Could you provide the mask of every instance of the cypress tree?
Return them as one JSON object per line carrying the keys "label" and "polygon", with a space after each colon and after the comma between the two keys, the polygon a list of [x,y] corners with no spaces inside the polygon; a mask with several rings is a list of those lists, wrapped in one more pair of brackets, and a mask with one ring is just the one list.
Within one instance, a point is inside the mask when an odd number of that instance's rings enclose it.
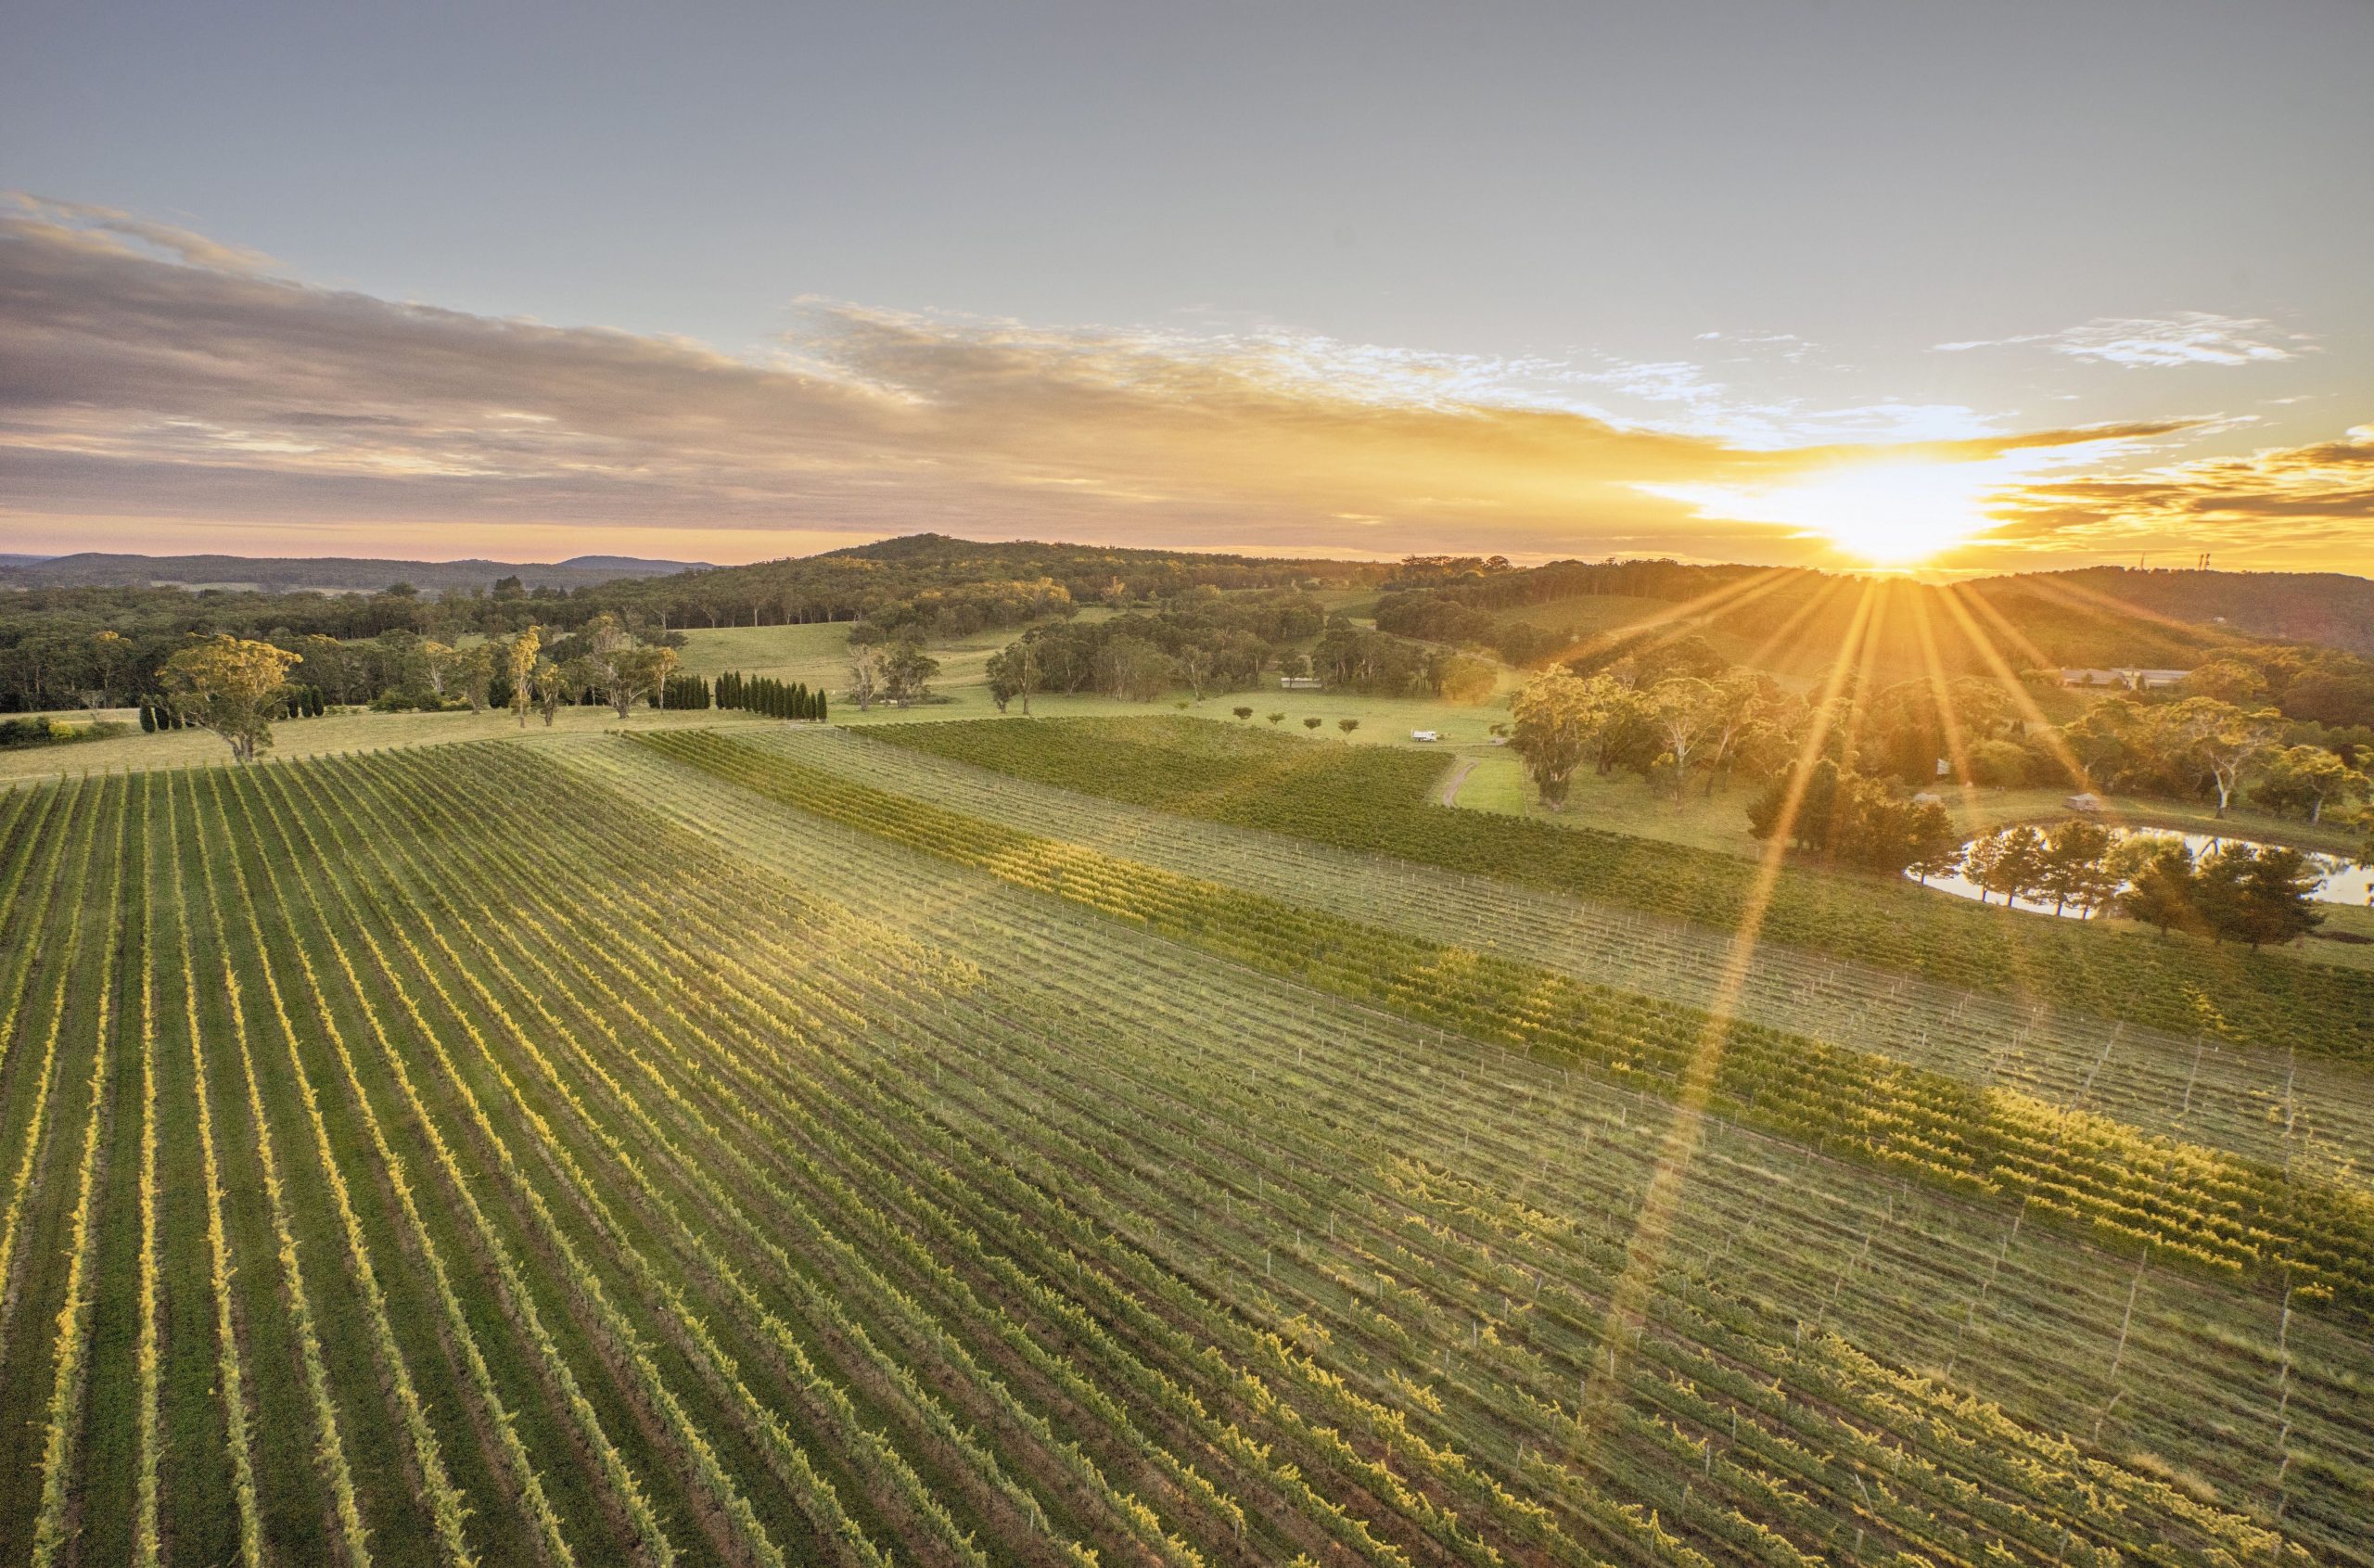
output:
{"label": "cypress tree", "polygon": [[827,708],[825,692],[819,690],[813,695],[813,709],[812,718],[820,723],[827,720]]}

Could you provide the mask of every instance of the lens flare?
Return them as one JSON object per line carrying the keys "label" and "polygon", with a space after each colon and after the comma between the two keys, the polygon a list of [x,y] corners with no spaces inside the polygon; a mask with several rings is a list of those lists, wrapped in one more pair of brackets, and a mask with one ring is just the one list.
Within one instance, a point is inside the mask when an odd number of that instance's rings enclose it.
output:
{"label": "lens flare", "polygon": [[1844,555],[1870,566],[1914,566],[1985,533],[1995,525],[1986,509],[1987,495],[2014,477],[2004,460],[1956,463],[1919,462],[1862,464],[1818,470],[1803,477],[1767,485],[1655,484],[1639,488],[1693,505],[1703,516],[1770,524],[1793,529],[1796,537],[1824,540]]}

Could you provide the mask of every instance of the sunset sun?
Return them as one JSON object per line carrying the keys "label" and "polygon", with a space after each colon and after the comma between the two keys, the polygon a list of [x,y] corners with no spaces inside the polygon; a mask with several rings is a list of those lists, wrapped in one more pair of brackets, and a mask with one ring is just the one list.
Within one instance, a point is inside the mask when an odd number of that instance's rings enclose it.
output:
{"label": "sunset sun", "polygon": [[1914,567],[1985,534],[1993,524],[1986,513],[1986,497],[2009,478],[2001,459],[1987,462],[1873,462],[1818,469],[1799,478],[1755,485],[1685,484],[1642,486],[1652,493],[1689,503],[1704,516],[1768,524],[1792,530],[1794,537],[1824,544],[1855,563],[1882,567]]}

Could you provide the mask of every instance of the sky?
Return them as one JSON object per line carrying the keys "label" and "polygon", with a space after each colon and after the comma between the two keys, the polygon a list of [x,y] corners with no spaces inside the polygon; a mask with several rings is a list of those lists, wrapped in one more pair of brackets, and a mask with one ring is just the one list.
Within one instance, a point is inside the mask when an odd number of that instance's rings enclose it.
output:
{"label": "sky", "polygon": [[1979,571],[2112,562],[2374,572],[2374,5],[2266,3],[1459,5],[340,6],[15,1],[0,74],[0,550],[552,558],[592,553],[744,562],[914,531],[1300,553],[1637,555]]}

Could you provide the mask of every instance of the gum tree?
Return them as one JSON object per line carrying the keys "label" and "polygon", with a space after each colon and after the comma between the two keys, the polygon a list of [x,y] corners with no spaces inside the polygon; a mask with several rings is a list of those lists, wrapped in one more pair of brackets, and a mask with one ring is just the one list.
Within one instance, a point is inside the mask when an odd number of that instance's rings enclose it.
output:
{"label": "gum tree", "polygon": [[223,634],[174,653],[160,671],[172,712],[183,721],[213,731],[223,738],[237,761],[249,762],[271,745],[270,717],[282,697],[289,670],[302,661],[300,656],[268,644]]}

